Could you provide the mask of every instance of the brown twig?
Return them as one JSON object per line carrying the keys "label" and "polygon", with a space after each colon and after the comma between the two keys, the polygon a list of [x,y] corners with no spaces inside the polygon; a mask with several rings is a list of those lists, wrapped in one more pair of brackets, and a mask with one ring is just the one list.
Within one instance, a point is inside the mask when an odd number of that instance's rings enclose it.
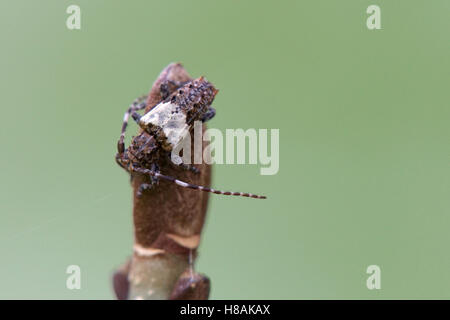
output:
{"label": "brown twig", "polygon": [[[117,299],[207,299],[209,295],[210,281],[206,276],[195,273],[193,267],[205,219],[209,194],[179,187],[172,183],[165,181],[160,181],[157,187],[145,192],[141,197],[136,196],[139,186],[143,183],[149,183],[149,177],[141,174],[132,174],[133,195],[134,243],[134,252],[130,260],[113,275],[113,285]],[[166,83],[183,83],[191,79],[181,64],[170,64],[161,73],[153,85],[148,96],[146,112],[161,101],[161,84]],[[180,168],[163,159],[158,164],[160,171],[167,175],[199,185],[210,186],[211,170],[210,166],[204,163],[196,166],[201,172],[197,174]],[[168,86],[169,94],[177,89],[177,85]]]}

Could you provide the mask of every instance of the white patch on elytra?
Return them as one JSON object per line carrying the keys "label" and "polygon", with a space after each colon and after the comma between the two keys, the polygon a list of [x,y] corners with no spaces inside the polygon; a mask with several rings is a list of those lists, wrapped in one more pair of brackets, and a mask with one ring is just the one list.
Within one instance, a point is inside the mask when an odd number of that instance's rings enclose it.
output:
{"label": "white patch on elytra", "polygon": [[177,105],[169,102],[164,102],[166,103],[161,103],[156,106],[146,114],[140,118],[140,122],[145,126],[153,125],[162,128],[168,142],[174,147],[183,139],[188,132],[189,128],[186,122],[186,116],[183,112],[179,112],[175,109],[179,108]]}

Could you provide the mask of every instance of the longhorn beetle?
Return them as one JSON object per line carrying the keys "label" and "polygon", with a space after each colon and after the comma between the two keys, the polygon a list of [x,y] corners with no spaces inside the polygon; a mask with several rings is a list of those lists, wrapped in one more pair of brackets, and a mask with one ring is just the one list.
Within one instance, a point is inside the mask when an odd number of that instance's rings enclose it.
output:
{"label": "longhorn beetle", "polygon": [[[204,122],[215,116],[215,109],[211,105],[218,90],[202,77],[184,83],[163,83],[160,88],[162,100],[142,116],[137,111],[146,108],[146,96],[136,99],[126,112],[124,116],[121,133],[118,143],[118,152],[116,156],[117,163],[129,173],[141,173],[150,177],[150,184],[141,184],[137,192],[137,196],[142,196],[143,192],[157,184],[159,179],[167,180],[183,187],[217,194],[249,197],[259,199],[265,199],[266,197],[248,193],[223,191],[189,183],[160,173],[157,163],[161,157],[169,157],[172,150],[184,137],[191,128],[195,120]],[[133,139],[131,145],[125,150],[124,138],[130,115],[143,130],[138,136]],[[195,172],[199,172],[194,166],[182,163],[177,164],[183,168]],[[179,88],[172,94],[168,94],[167,86],[174,85]]]}

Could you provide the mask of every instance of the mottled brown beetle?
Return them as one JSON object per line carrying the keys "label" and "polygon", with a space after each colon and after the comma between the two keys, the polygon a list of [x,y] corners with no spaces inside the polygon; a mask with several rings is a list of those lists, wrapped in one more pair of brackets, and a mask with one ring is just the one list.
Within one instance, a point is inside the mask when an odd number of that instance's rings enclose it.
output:
{"label": "mottled brown beetle", "polygon": [[[218,90],[202,77],[183,83],[175,83],[167,81],[160,86],[162,100],[142,116],[136,112],[146,107],[146,96],[136,99],[124,115],[121,135],[118,144],[118,152],[115,159],[119,165],[131,174],[138,173],[150,176],[150,183],[141,184],[137,193],[140,197],[143,192],[157,184],[159,179],[168,180],[182,187],[218,194],[248,197],[259,199],[265,199],[266,197],[248,193],[223,191],[189,183],[160,173],[157,163],[163,158],[170,159],[171,152],[191,129],[194,122],[199,121],[204,122],[214,117],[215,111],[211,105]],[[144,132],[134,138],[129,148],[125,149],[124,138],[130,114]],[[194,166],[180,162],[176,164],[188,170],[198,172]],[[168,86],[179,87],[176,91],[169,95]]]}

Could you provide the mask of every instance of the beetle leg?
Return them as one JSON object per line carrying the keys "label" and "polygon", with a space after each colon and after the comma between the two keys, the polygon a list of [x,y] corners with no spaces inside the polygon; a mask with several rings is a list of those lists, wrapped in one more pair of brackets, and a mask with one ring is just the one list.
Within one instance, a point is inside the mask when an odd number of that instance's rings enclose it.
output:
{"label": "beetle leg", "polygon": [[192,172],[196,174],[199,174],[200,172],[200,170],[193,165],[191,164],[186,164],[182,163],[178,165],[180,167],[185,170],[191,171]]}
{"label": "beetle leg", "polygon": [[122,157],[125,151],[125,146],[124,141],[126,129],[128,125],[128,121],[130,116],[132,113],[145,108],[146,104],[145,99],[146,101],[147,96],[144,95],[136,99],[135,100],[129,107],[125,113],[124,116],[122,125],[121,134],[117,145],[118,151],[119,156]]}
{"label": "beetle leg", "polygon": [[214,108],[210,107],[208,109],[203,116],[202,115],[201,121],[204,122],[211,120],[215,115],[216,114],[216,110]]}
{"label": "beetle leg", "polygon": [[144,191],[149,190],[153,188],[153,184],[150,184],[144,183],[140,185],[137,192],[137,197],[140,198],[143,194]]}
{"label": "beetle leg", "polygon": [[[149,190],[150,190],[155,186],[159,184],[159,179],[154,175],[150,175],[149,180],[150,178],[150,183],[144,183],[139,186],[137,193],[137,197],[141,197],[144,191]],[[153,163],[151,166],[151,171],[155,173],[160,173],[159,168],[157,164]]]}

